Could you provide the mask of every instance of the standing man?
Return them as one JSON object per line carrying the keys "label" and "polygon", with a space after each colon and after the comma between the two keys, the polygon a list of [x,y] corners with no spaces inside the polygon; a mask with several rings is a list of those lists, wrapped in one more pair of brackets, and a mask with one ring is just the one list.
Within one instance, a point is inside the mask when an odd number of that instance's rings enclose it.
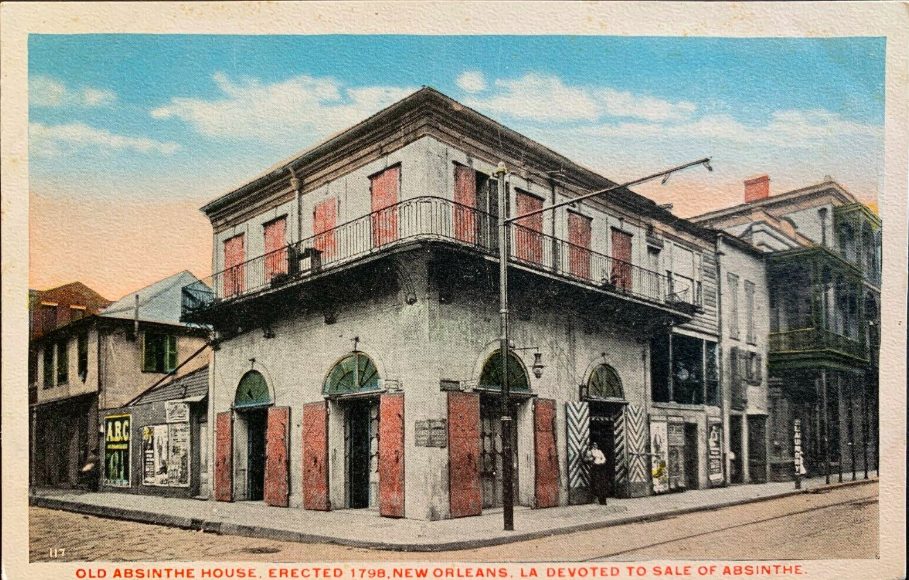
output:
{"label": "standing man", "polygon": [[590,466],[591,486],[591,492],[593,496],[597,498],[599,504],[606,505],[607,503],[606,458],[596,442],[592,442],[588,450],[585,455],[585,462]]}

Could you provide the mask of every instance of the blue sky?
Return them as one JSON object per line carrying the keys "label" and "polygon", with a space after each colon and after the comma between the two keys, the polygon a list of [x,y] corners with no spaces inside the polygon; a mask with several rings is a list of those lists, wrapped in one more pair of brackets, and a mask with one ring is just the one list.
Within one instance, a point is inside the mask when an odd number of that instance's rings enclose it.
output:
{"label": "blue sky", "polygon": [[423,85],[429,85],[613,179],[627,179],[704,156],[713,156],[716,173],[684,173],[664,187],[648,186],[638,190],[660,202],[672,202],[681,216],[740,202],[743,178],[769,172],[773,194],[818,181],[829,173],[864,200],[875,201],[881,183],[883,150],[885,42],[882,38],[799,39],[650,38],[542,36],[213,36],[117,35],[32,35],[29,40],[31,192],[47,201],[64,199],[116,204],[171,202],[197,207],[327,135],[353,124]]}

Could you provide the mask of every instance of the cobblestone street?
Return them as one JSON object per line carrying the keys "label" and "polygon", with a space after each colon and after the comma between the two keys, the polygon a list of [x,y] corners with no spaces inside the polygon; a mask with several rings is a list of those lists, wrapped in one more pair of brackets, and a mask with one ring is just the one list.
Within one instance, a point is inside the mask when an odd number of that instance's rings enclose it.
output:
{"label": "cobblestone street", "polygon": [[369,550],[325,544],[305,544],[223,535],[100,518],[34,507],[30,508],[30,557],[32,561],[209,561],[306,562],[379,561],[460,561],[571,562],[652,558],[775,559],[872,558],[877,555],[878,519],[878,483],[818,491],[780,499],[684,515],[668,519],[555,536],[500,546],[431,554]]}

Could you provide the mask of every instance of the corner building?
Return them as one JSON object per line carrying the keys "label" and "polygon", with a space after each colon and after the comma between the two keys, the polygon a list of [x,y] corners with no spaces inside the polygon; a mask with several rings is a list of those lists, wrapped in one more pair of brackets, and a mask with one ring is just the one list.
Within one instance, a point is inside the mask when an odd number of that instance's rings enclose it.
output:
{"label": "corner building", "polygon": [[[214,498],[223,501],[263,501],[269,505],[320,510],[375,508],[384,516],[432,520],[479,514],[502,503],[497,215],[503,209],[514,217],[615,183],[427,87],[203,207],[214,228],[213,277],[183,288],[183,320],[212,325],[215,331],[210,386]],[[582,451],[594,440],[606,452],[612,496],[635,496],[727,484],[728,387],[720,383],[716,233],[680,218],[629,190],[617,192],[526,219],[510,228],[509,290],[512,349],[507,356],[514,413],[515,496],[517,504],[534,508],[590,502]],[[496,165],[506,163],[508,208],[498,208]]]}

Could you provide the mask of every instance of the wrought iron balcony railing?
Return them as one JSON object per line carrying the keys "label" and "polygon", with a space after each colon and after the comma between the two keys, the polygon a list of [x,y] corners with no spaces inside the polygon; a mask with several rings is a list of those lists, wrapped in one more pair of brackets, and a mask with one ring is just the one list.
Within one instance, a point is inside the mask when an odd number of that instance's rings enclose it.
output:
{"label": "wrought iron balcony railing", "polygon": [[[182,312],[184,316],[196,314],[224,301],[254,294],[388,250],[405,242],[435,240],[466,247],[498,257],[497,217],[443,198],[427,196],[407,200],[358,218],[290,245],[235,265],[182,289]],[[651,271],[516,224],[510,230],[510,258],[516,263],[597,288],[690,312],[700,304],[700,287],[685,279]]]}
{"label": "wrought iron balcony railing", "polygon": [[805,328],[769,334],[769,350],[771,354],[798,353],[827,350],[835,351],[862,360],[867,360],[867,355],[864,346],[858,339],[841,335],[823,328]]}

